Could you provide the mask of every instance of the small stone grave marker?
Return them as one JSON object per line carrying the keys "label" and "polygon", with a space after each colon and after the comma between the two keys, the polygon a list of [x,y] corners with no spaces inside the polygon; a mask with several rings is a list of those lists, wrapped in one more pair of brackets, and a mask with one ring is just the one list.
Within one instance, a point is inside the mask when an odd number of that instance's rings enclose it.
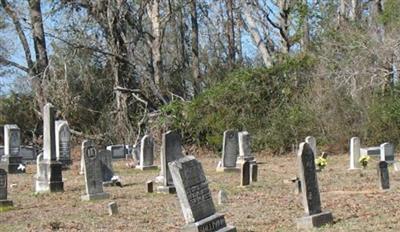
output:
{"label": "small stone grave marker", "polygon": [[7,200],[7,188],[8,186],[7,173],[4,169],[0,169],[0,207],[9,207],[13,206],[13,202],[11,200]]}
{"label": "small stone grave marker", "polygon": [[389,174],[388,167],[388,163],[385,161],[380,161],[377,166],[378,176],[379,182],[379,186],[381,190],[386,190],[390,189]]}

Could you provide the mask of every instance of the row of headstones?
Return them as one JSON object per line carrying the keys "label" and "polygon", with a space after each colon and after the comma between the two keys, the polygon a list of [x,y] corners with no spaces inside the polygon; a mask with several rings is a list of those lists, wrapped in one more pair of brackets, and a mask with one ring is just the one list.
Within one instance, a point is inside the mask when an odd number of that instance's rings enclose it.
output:
{"label": "row of headstones", "polygon": [[[25,161],[29,161],[36,160],[37,156],[36,157],[37,151],[32,147],[22,146],[21,143],[20,129],[17,125],[13,124],[5,124],[4,127],[4,154],[2,155],[0,154],[3,165],[10,174],[11,173],[19,173],[23,171],[17,168]],[[55,144],[56,160],[62,163],[63,166],[65,167],[72,164],[70,148],[71,133],[67,121],[59,120],[55,122]]]}

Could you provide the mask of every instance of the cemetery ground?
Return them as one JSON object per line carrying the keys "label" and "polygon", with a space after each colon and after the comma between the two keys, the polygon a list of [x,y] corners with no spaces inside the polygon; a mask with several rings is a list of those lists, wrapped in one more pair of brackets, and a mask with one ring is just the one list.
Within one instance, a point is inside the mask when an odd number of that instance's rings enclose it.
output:
{"label": "cemetery ground", "polygon": [[[70,170],[63,171],[65,193],[34,194],[34,175],[36,171],[36,165],[29,165],[26,174],[9,175],[9,199],[13,200],[15,208],[11,210],[0,212],[0,231],[49,231],[53,230],[72,231],[179,231],[185,223],[176,194],[145,193],[145,182],[158,176],[159,170],[142,171],[126,167],[124,160],[114,161],[114,172],[122,179],[123,187],[105,187],[104,191],[111,195],[110,199],[86,202],[80,200],[81,195],[85,195],[84,177],[79,174],[79,162],[77,158]],[[227,224],[234,225],[240,231],[296,231],[295,219],[303,216],[303,208],[299,196],[294,194],[294,186],[286,181],[297,175],[297,161],[294,153],[283,156],[272,156],[263,152],[255,154],[259,165],[259,180],[248,187],[240,187],[240,173],[216,173],[216,166],[220,158],[211,152],[198,152],[195,156],[202,164],[208,180],[218,212],[224,213]],[[348,172],[348,154],[329,156],[327,166],[318,176],[323,211],[330,210],[334,217],[334,224],[320,228],[319,231],[400,231],[400,212],[397,207],[400,200],[400,174],[394,173],[390,167],[390,178],[391,190],[384,192],[379,190],[376,167],[377,161],[372,158],[366,170]],[[119,215],[108,216],[107,204],[112,201],[118,202]],[[228,202],[223,205],[217,205],[217,194],[222,189],[228,193]],[[79,157],[80,146],[73,150],[73,158]],[[159,163],[159,155],[155,164]]]}

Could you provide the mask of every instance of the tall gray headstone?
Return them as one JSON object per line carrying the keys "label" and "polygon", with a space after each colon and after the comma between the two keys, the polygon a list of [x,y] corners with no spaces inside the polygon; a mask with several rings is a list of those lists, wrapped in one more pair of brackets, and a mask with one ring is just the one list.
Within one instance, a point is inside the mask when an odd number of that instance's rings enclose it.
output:
{"label": "tall gray headstone", "polygon": [[252,162],[253,160],[254,162],[254,157],[251,153],[251,140],[250,135],[247,131],[243,131],[238,133],[239,151],[238,163],[244,160]]}
{"label": "tall gray headstone", "polygon": [[236,164],[239,153],[239,149],[238,132],[234,130],[226,130],[223,135],[223,139],[222,156],[221,160],[218,165],[216,170],[217,172],[234,171],[239,171],[240,169]]}
{"label": "tall gray headstone", "polygon": [[85,201],[100,199],[104,199],[109,197],[109,194],[105,193],[103,190],[102,172],[101,167],[101,162],[97,153],[94,143],[88,140],[83,148],[83,154],[84,163],[86,195],[81,196],[81,199]]}
{"label": "tall gray headstone", "polygon": [[298,156],[299,173],[299,177],[301,182],[302,191],[301,193],[302,197],[302,201],[305,211],[305,216],[297,219],[297,229],[309,229],[315,227],[319,227],[326,224],[333,222],[333,218],[332,214],[328,211],[322,213],[321,207],[321,203],[319,190],[318,183],[315,166],[315,162],[314,155],[313,151],[311,147],[308,143],[301,143],[299,147]]}
{"label": "tall gray headstone", "polygon": [[71,135],[69,127],[68,122],[63,120],[60,120],[56,121],[56,131],[55,135],[56,141],[56,160],[60,162],[64,166],[62,167],[66,167],[72,164],[71,155],[71,144],[70,146]]}
{"label": "tall gray headstone", "polygon": [[22,173],[25,171],[17,169],[22,162],[22,157],[20,153],[21,140],[20,135],[20,129],[17,125],[13,124],[7,124],[5,125],[4,126],[4,156],[2,156],[1,167],[5,169],[8,173],[13,174],[18,173]]}
{"label": "tall gray headstone", "polygon": [[114,175],[114,173],[112,163],[112,155],[110,151],[108,150],[100,150],[98,153],[98,158],[100,159],[101,167],[102,178],[103,184],[112,184],[112,179]]}
{"label": "tall gray headstone", "polygon": [[395,162],[394,151],[395,153],[394,145],[390,143],[384,143],[380,145],[380,160],[382,161],[386,161],[388,163],[393,163]]}
{"label": "tall gray headstone", "polygon": [[361,150],[360,143],[360,139],[357,137],[352,137],[350,141],[350,166],[349,170],[361,169],[360,168],[361,166],[359,162],[360,154],[360,148]]}
{"label": "tall gray headstone", "polygon": [[317,146],[316,145],[316,141],[315,137],[311,136],[307,136],[305,139],[305,142],[308,143],[311,148],[313,152],[315,157],[318,156]]}
{"label": "tall gray headstone", "polygon": [[8,207],[13,206],[13,202],[11,200],[7,200],[7,188],[8,184],[7,173],[4,169],[0,169],[0,207]]}
{"label": "tall gray headstone", "polygon": [[154,145],[153,138],[149,135],[145,135],[142,139],[140,145],[140,154],[139,165],[135,168],[142,170],[157,169],[157,166],[154,165]]}
{"label": "tall gray headstone", "polygon": [[168,163],[174,161],[183,157],[182,149],[181,144],[181,138],[178,133],[171,131],[167,131],[169,132],[164,133],[162,137],[161,158],[161,176],[163,176],[163,181],[162,186],[157,186],[157,192],[164,193],[175,193],[175,189],[171,174],[169,170]]}
{"label": "tall gray headstone", "polygon": [[390,189],[389,174],[388,167],[388,163],[385,161],[380,161],[377,166],[378,177],[379,181],[379,186],[381,190],[386,190]]}
{"label": "tall gray headstone", "polygon": [[204,232],[221,231],[237,231],[234,227],[226,225],[225,219],[223,214],[216,213],[215,207],[212,198],[204,172],[201,163],[196,160],[193,156],[187,156],[171,162],[168,164],[175,184],[178,197],[185,220],[186,224],[183,229],[183,231],[200,231]]}

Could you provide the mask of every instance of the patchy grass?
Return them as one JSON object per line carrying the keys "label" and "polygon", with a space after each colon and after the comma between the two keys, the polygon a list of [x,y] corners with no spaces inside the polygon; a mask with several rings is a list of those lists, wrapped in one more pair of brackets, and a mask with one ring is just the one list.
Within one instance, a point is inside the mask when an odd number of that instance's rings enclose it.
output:
{"label": "patchy grass", "polygon": [[[124,161],[114,162],[114,170],[122,179],[124,187],[106,187],[105,191],[111,194],[110,199],[87,202],[81,201],[80,197],[85,194],[84,179],[79,173],[79,162],[75,161],[71,169],[63,172],[65,193],[33,195],[35,165],[28,166],[27,174],[19,175],[9,175],[9,184],[17,185],[9,189],[9,198],[15,203],[12,211],[0,211],[0,231],[50,231],[54,230],[69,231],[180,231],[184,221],[176,195],[150,194],[145,192],[145,182],[158,175],[159,170],[142,171],[126,168]],[[235,225],[239,231],[296,231],[295,219],[304,215],[299,196],[295,195],[291,184],[286,184],[282,181],[295,176],[297,172],[297,163],[294,155],[270,157],[258,152],[257,159],[263,163],[259,165],[259,181],[246,188],[239,187],[239,173],[217,173],[215,169],[218,162],[217,155],[198,156],[204,167],[216,204],[218,191],[222,189],[228,193],[228,204],[216,205],[218,211],[225,214],[228,224]],[[348,172],[348,155],[328,156],[328,166],[318,174],[323,210],[330,210],[334,216],[335,223],[316,230],[317,231],[400,231],[400,212],[397,207],[400,200],[400,175],[390,170],[391,191],[381,192],[377,186],[376,161],[372,159],[367,170]],[[107,204],[112,201],[116,201],[119,208],[119,215],[108,217]]]}

